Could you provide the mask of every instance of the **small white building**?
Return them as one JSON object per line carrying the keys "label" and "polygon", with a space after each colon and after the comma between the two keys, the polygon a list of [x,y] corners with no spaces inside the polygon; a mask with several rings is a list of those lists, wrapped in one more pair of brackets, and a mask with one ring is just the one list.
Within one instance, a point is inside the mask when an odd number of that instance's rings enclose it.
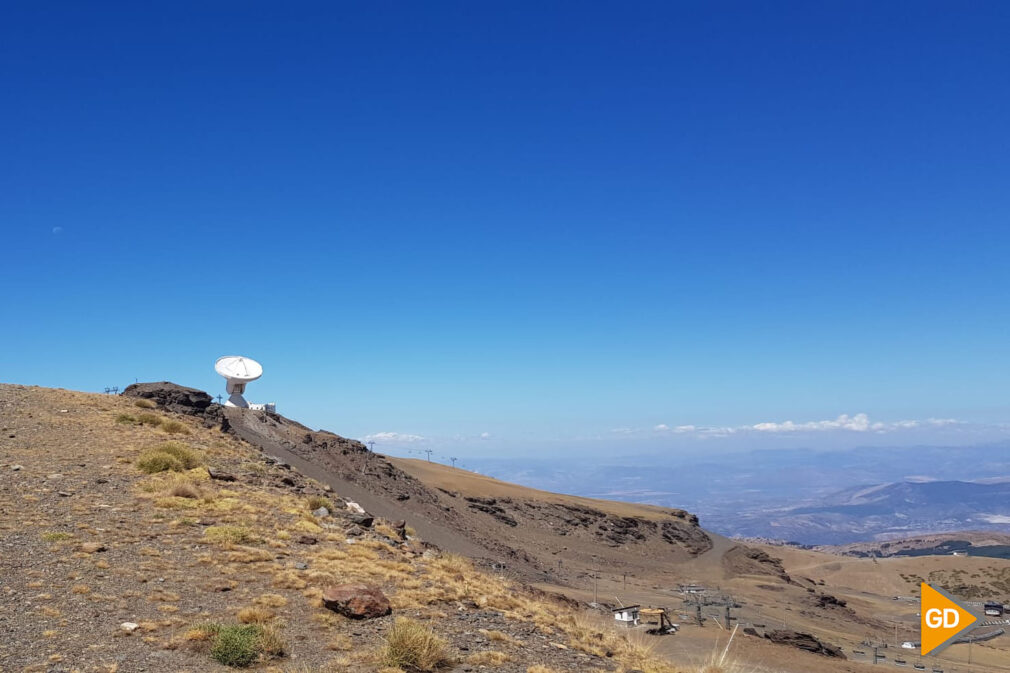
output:
{"label": "small white building", "polygon": [[617,608],[612,611],[616,622],[627,627],[638,626],[640,623],[640,605],[633,605],[624,607]]}

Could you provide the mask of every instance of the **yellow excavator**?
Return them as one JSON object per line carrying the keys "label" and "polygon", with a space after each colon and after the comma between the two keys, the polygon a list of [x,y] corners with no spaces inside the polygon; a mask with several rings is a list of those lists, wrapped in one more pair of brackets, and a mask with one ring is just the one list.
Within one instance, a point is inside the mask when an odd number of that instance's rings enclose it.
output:
{"label": "yellow excavator", "polygon": [[646,632],[653,635],[663,635],[676,633],[679,629],[679,625],[675,624],[670,620],[666,609],[664,608],[642,607],[639,611],[642,618],[647,621],[657,623],[657,627]]}

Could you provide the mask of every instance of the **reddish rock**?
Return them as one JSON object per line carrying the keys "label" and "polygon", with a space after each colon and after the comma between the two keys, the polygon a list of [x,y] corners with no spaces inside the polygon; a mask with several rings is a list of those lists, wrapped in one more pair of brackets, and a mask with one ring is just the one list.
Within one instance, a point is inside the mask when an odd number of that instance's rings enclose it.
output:
{"label": "reddish rock", "polygon": [[325,607],[352,619],[368,619],[380,617],[390,614],[392,610],[389,600],[379,588],[371,585],[349,583],[327,587],[322,596]]}

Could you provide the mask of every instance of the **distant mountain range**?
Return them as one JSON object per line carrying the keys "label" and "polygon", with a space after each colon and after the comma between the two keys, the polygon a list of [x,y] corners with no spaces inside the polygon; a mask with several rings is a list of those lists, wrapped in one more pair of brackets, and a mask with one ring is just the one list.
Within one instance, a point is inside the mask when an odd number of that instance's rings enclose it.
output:
{"label": "distant mountain range", "polygon": [[513,456],[495,459],[474,459],[474,468],[498,478],[550,491],[683,508],[698,514],[704,527],[724,535],[790,541],[810,546],[881,540],[935,532],[974,530],[1010,531],[1010,443],[969,446],[866,447],[833,451],[802,449],[764,450],[727,453],[675,453],[622,455],[620,462],[604,457],[577,461]]}
{"label": "distant mountain range", "polygon": [[861,541],[901,538],[917,534],[978,529],[1010,531],[1010,482],[985,483],[958,481],[901,482],[849,488],[830,495],[814,504],[786,509],[742,512],[732,518],[720,518],[717,528],[731,535],[769,538],[821,545],[843,544]]}

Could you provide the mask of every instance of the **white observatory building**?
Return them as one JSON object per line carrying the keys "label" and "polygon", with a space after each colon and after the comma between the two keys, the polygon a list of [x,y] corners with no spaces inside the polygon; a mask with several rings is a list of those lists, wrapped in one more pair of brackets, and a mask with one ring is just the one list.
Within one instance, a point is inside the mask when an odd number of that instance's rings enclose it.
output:
{"label": "white observatory building", "polygon": [[226,390],[229,396],[224,405],[255,410],[275,412],[276,407],[275,403],[257,404],[249,404],[243,396],[247,383],[259,379],[263,373],[263,368],[258,362],[250,358],[239,356],[225,356],[218,359],[215,364],[215,371],[226,379]]}

